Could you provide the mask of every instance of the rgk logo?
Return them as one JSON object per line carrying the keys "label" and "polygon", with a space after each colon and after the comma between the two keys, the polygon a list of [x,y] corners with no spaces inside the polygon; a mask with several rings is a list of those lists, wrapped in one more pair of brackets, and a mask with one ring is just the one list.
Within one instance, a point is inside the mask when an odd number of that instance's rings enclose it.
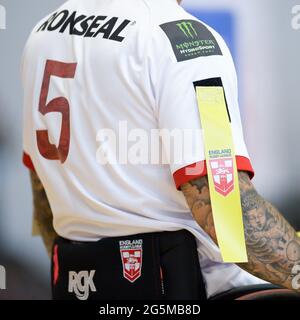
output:
{"label": "rgk logo", "polygon": [[6,29],[6,11],[4,6],[0,5],[0,30],[2,29]]}
{"label": "rgk logo", "polygon": [[198,36],[198,35],[196,31],[191,22],[180,22],[182,23],[178,23],[177,26],[184,34],[187,38],[190,38],[195,39],[193,38]]}
{"label": "rgk logo", "polygon": [[0,265],[0,290],[5,290],[6,288],[6,271],[4,267]]}
{"label": "rgk logo", "polygon": [[73,293],[75,293],[77,298],[80,300],[87,300],[89,297],[90,292],[95,292],[97,291],[93,280],[96,270],[93,270],[89,272],[87,271],[82,271],[78,273],[71,271],[69,273],[69,283],[68,292]]}

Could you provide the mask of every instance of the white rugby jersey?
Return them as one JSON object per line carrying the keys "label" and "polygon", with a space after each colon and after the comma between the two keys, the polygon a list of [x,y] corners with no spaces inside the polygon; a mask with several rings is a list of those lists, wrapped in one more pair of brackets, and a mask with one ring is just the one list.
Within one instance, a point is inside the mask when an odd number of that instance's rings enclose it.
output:
{"label": "white rugby jersey", "polygon": [[[25,48],[22,65],[22,74],[24,89],[24,164],[36,171],[44,186],[53,212],[55,229],[59,235],[68,239],[83,241],[96,241],[104,237],[120,236],[161,231],[189,230],[197,239],[199,256],[209,296],[236,286],[261,282],[233,264],[223,264],[219,249],[195,221],[179,188],[181,184],[206,174],[203,140],[194,86],[194,82],[209,79],[221,79],[224,88],[232,125],[238,169],[253,172],[243,137],[238,104],[236,72],[229,50],[218,33],[189,14],[173,0],[70,0],[37,24],[30,36]],[[148,140],[139,141],[140,137],[150,136],[152,131],[159,130],[192,130],[191,138],[197,137],[192,147],[179,146],[184,155],[180,162],[169,156],[169,161],[147,162],[147,155],[140,156],[136,146],[144,147]],[[203,164],[203,170],[192,176],[188,175],[185,169],[196,164]],[[157,148],[167,155],[167,146],[159,139]],[[118,153],[118,160],[106,163],[102,160],[114,158]],[[152,149],[155,159],[158,152]],[[135,159],[126,163],[130,157]]]}

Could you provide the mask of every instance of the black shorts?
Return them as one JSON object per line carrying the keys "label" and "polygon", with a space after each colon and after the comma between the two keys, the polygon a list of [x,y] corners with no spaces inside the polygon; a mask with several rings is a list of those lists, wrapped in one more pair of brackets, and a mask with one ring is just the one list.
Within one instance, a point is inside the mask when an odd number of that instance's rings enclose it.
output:
{"label": "black shorts", "polygon": [[195,239],[188,231],[182,230],[174,232],[164,232],[141,234],[130,236],[110,238],[106,238],[96,242],[75,242],[61,238],[57,238],[53,247],[52,272],[52,286],[53,300],[71,300],[75,299],[84,300],[128,300],[151,299],[160,300],[189,299],[202,300],[206,299],[206,293],[200,268]]}

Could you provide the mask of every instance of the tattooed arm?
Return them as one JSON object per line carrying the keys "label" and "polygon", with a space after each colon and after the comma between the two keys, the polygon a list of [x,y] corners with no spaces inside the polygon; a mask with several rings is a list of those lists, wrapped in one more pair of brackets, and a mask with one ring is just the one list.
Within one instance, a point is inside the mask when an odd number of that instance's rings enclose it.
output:
{"label": "tattooed arm", "polygon": [[[300,293],[300,286],[297,282],[295,277],[297,272],[300,268],[300,240],[295,231],[284,218],[277,209],[265,200],[258,194],[250,180],[248,174],[244,172],[239,172],[239,179],[246,243],[248,255],[248,263],[238,265],[242,268],[256,276],[274,284],[280,285],[290,289],[298,290]],[[207,177],[203,177],[184,184],[181,188],[184,195],[196,221],[210,236],[217,245],[217,240],[213,220],[209,189]]]}
{"label": "tattooed arm", "polygon": [[41,182],[36,173],[31,172],[31,180],[33,196],[34,208],[34,222],[37,226],[42,237],[48,253],[50,257],[51,255],[52,245],[57,235],[53,227],[53,218],[51,210],[45,191]]}

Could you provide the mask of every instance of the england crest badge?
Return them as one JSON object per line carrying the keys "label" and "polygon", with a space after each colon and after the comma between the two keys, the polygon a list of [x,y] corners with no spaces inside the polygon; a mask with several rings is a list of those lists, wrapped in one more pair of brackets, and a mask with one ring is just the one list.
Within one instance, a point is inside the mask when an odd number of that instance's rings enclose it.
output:
{"label": "england crest badge", "polygon": [[233,158],[231,157],[225,158],[217,158],[213,160],[210,160],[210,165],[212,173],[215,189],[218,193],[226,197],[227,196],[234,190]]}
{"label": "england crest badge", "polygon": [[142,267],[143,245],[143,240],[124,240],[126,241],[121,241],[119,242],[120,246],[120,252],[122,261],[123,269],[123,277],[132,283],[136,281],[141,275],[142,271]]}

